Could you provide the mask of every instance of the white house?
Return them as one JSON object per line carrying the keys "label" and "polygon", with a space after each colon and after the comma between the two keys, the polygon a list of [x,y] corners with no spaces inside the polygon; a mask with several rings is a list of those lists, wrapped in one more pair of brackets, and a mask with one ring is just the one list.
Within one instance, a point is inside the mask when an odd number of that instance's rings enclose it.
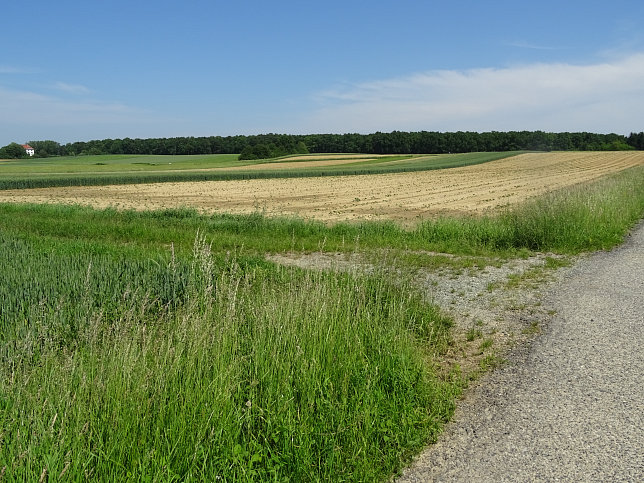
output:
{"label": "white house", "polygon": [[35,149],[29,145],[27,144],[21,146],[26,150],[26,152],[29,156],[33,156],[35,153]]}

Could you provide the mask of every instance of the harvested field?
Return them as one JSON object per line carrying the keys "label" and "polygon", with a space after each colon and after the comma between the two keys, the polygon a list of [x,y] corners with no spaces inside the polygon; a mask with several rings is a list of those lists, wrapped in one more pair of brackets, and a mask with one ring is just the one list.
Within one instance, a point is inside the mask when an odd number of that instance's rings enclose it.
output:
{"label": "harvested field", "polygon": [[289,157],[277,162],[249,165],[236,167],[218,168],[212,168],[209,170],[232,171],[238,171],[276,169],[289,169],[307,167],[320,167],[344,165],[360,162],[372,161],[385,156],[370,155],[366,156],[358,155],[346,155],[344,156],[325,158],[306,156]]}
{"label": "harvested field", "polygon": [[322,155],[316,154],[318,155],[299,155],[289,156],[281,159],[284,161],[311,161],[312,159],[321,160],[346,160],[350,159],[359,160],[367,160],[374,159],[391,156],[392,155],[364,154],[336,154]]}
{"label": "harvested field", "polygon": [[151,209],[190,206],[206,212],[246,213],[263,210],[267,215],[295,215],[332,222],[343,220],[389,219],[409,221],[450,213],[480,213],[518,202],[546,192],[585,182],[644,163],[644,152],[559,152],[555,153],[530,153],[472,166],[425,172],[310,178],[195,182],[9,190],[0,192],[0,201],[72,203],[85,204],[101,208],[110,206],[122,209]]}

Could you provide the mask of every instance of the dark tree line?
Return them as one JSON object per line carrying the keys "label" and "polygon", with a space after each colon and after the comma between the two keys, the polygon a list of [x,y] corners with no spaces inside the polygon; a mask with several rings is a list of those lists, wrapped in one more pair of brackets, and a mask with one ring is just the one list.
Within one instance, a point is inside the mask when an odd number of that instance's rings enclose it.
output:
{"label": "dark tree line", "polygon": [[627,141],[629,145],[638,150],[644,150],[644,132],[640,132],[638,133],[631,133]]}
{"label": "dark tree line", "polygon": [[97,154],[148,154],[171,155],[208,154],[238,154],[243,152],[252,157],[286,154],[297,152],[329,153],[404,154],[429,154],[529,150],[541,151],[564,150],[609,150],[644,149],[644,132],[632,133],[628,136],[582,132],[551,133],[540,131],[482,132],[408,132],[394,131],[389,133],[378,132],[370,134],[316,134],[302,135],[272,134],[227,136],[159,138],[141,139],[109,139],[70,143],[62,145],[54,141],[29,141],[38,156],[84,155]]}

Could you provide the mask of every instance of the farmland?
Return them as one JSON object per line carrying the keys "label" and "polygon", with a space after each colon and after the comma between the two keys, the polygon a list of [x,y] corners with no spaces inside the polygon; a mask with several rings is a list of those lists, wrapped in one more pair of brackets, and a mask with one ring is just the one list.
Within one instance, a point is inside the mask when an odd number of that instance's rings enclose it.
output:
{"label": "farmland", "polygon": [[[644,155],[640,152],[616,152],[612,153],[528,153],[488,162],[450,169],[392,173],[380,172],[378,176],[368,175],[247,180],[124,185],[93,187],[74,187],[0,191],[0,201],[78,203],[100,208],[111,207],[122,209],[158,209],[192,207],[207,212],[251,213],[259,210],[270,215],[288,215],[334,222],[348,220],[372,220],[376,219],[412,221],[443,214],[481,213],[492,209],[519,203],[528,198],[599,178],[608,174],[644,164]],[[358,162],[363,166],[385,168],[392,165],[401,168],[400,160],[392,161],[387,158],[363,158],[306,157],[287,162],[275,163],[275,171],[290,170],[294,164],[313,171],[323,165],[326,169]],[[264,165],[250,166],[246,169],[270,169]]]}
{"label": "farmland", "polygon": [[239,161],[235,155],[158,156],[154,155],[107,155],[0,161],[0,189],[48,187],[55,186],[77,186],[144,183],[155,182],[215,181],[228,180],[306,177],[424,171],[484,163],[496,159],[512,156],[513,152],[471,153],[449,155],[406,155],[398,156],[360,155],[335,155],[331,154],[285,157],[265,160]]}
{"label": "farmland", "polygon": [[[233,480],[362,481],[385,480],[437,434],[450,417],[469,374],[447,359],[456,342],[451,315],[426,299],[412,280],[378,267],[368,273],[306,270],[274,264],[266,255],[321,252],[379,258],[384,251],[397,251],[404,270],[413,264],[465,264],[477,256],[483,263],[541,252],[565,255],[615,246],[644,212],[644,158],[641,153],[525,153],[520,156],[442,170],[315,178],[267,179],[7,190],[0,192],[0,299],[0,473],[17,480],[94,478],[108,480]],[[350,163],[328,157],[307,168],[308,159],[276,160],[275,171],[290,172],[295,162],[305,170],[346,168],[347,164],[375,167],[417,162],[412,158],[347,158]]]}

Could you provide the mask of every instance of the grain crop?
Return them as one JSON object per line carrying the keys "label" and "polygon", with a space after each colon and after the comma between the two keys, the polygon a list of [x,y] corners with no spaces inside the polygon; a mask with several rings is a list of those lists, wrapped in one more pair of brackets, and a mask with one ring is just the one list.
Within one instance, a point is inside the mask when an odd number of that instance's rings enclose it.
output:
{"label": "grain crop", "polygon": [[48,202],[89,205],[100,208],[113,207],[120,209],[149,209],[193,207],[207,213],[219,212],[240,213],[263,212],[268,215],[292,215],[325,221],[389,219],[403,221],[419,220],[446,214],[483,213],[506,206],[513,205],[542,194],[589,181],[644,163],[644,152],[557,152],[553,153],[528,153],[478,165],[434,171],[313,178],[188,182],[9,190],[0,192],[0,201],[23,202]]}

